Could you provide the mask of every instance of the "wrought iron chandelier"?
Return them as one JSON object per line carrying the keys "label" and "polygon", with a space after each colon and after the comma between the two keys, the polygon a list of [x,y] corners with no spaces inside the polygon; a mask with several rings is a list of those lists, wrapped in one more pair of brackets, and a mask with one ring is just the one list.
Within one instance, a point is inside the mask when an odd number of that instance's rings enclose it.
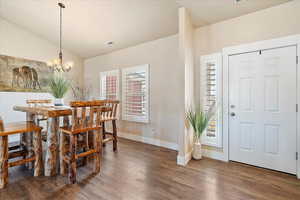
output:
{"label": "wrought iron chandelier", "polygon": [[69,62],[63,63],[62,45],[62,9],[66,8],[64,7],[66,6],[62,3],[58,3],[58,4],[60,11],[60,47],[59,58],[57,59],[55,59],[47,63],[49,67],[53,68],[55,71],[60,72],[68,72],[72,69],[73,65],[73,62]]}

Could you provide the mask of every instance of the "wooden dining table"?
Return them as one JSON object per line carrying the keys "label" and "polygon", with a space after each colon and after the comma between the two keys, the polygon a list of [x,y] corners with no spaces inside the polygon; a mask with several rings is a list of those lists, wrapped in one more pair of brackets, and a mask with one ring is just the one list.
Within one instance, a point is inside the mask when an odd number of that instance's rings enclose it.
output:
{"label": "wooden dining table", "polygon": [[[31,121],[38,124],[38,116],[42,116],[47,118],[47,122],[48,126],[47,129],[46,152],[44,166],[44,176],[54,176],[60,172],[60,174],[65,174],[67,169],[67,168],[63,160],[58,158],[62,157],[61,153],[65,150],[58,147],[64,148],[64,145],[59,145],[67,142],[62,138],[64,137],[60,137],[59,132],[60,122],[62,121],[64,127],[69,126],[70,122],[69,121],[69,116],[72,115],[72,108],[68,106],[14,106],[13,110],[27,113],[26,114],[26,120]],[[32,140],[32,133],[25,133],[21,139],[21,141],[25,141],[28,151],[28,156],[32,156],[34,154]],[[105,112],[112,111],[112,107],[108,106],[102,106],[100,111]],[[80,113],[77,114],[80,115]]]}
{"label": "wooden dining table", "polygon": [[[65,170],[61,162],[59,165],[59,153],[62,151],[59,151],[59,130],[61,118],[63,118],[63,126],[69,126],[69,116],[72,115],[72,111],[71,107],[63,106],[33,106],[35,107],[27,106],[14,106],[14,111],[26,112],[26,121],[33,121],[37,124],[38,116],[42,116],[47,118],[48,122],[47,134],[46,147],[46,153],[44,165],[44,176],[55,176],[58,172],[59,166],[61,166],[61,171]],[[26,133],[21,139],[21,141],[25,141],[28,151],[28,156],[32,156],[33,152],[32,143],[32,133]]]}

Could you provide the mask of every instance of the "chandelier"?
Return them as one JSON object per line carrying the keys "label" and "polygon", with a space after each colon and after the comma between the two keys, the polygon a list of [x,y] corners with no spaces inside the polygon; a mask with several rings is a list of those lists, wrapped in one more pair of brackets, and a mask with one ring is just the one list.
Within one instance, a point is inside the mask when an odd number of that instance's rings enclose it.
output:
{"label": "chandelier", "polygon": [[48,62],[47,63],[48,66],[54,69],[54,71],[61,72],[66,72],[70,71],[73,66],[73,62],[69,62],[63,63],[62,45],[62,9],[65,8],[65,5],[61,3],[58,3],[58,4],[60,11],[60,47],[59,58],[53,60]]}

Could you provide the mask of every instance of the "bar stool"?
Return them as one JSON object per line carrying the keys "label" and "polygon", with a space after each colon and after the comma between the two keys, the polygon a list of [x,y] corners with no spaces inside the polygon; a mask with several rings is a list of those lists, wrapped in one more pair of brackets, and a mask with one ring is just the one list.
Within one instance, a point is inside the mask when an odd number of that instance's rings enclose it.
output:
{"label": "bar stool", "polygon": [[[33,122],[23,122],[9,123],[4,125],[2,118],[0,116],[0,189],[4,188],[8,182],[8,168],[20,165],[34,161],[34,176],[38,176],[41,175],[43,168],[42,152],[41,127],[36,126]],[[18,149],[17,145],[9,149],[8,142],[8,136],[15,134],[23,134],[29,132],[34,132],[33,142],[34,150],[34,154],[32,157],[26,158],[27,153],[28,153],[27,149],[22,148],[21,144]],[[20,157],[24,158],[16,161],[9,162],[10,159],[14,159]]]}
{"label": "bar stool", "polygon": [[[69,179],[69,183],[73,184],[76,183],[76,173],[77,163],[76,163],[79,158],[85,158],[92,155],[94,156],[94,172],[99,174],[100,170],[100,162],[102,151],[102,139],[101,112],[101,107],[103,103],[98,101],[75,101],[69,103],[72,108],[72,126],[60,127],[61,133],[61,140],[60,144],[61,156],[61,164],[62,172],[66,171],[67,166],[69,170],[68,175]],[[86,145],[83,152],[78,153],[77,149],[80,148],[78,141],[78,136],[84,136],[86,139]],[[88,134],[93,136],[93,145],[89,145]],[[66,141],[69,137],[69,152],[67,149]],[[87,109],[89,112],[87,117]]]}
{"label": "bar stool", "polygon": [[[117,151],[117,129],[116,125],[117,117],[117,110],[119,102],[120,101],[114,100],[102,100],[103,104],[102,115],[101,122],[102,120],[103,132],[103,145],[105,148],[105,144],[108,142],[112,141],[113,143],[113,151]],[[110,132],[106,131],[106,128],[105,123],[109,122],[108,123],[112,122],[111,123],[112,128],[112,132]],[[105,137],[108,135],[109,135],[109,137]]]}

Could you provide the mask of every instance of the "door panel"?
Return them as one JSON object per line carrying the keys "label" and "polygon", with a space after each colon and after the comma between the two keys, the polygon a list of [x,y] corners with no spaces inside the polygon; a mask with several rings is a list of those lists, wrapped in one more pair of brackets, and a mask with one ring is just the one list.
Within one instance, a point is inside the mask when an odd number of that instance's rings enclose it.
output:
{"label": "door panel", "polygon": [[280,153],[279,152],[279,125],[277,125],[265,124],[264,135],[265,136],[264,140],[265,144],[264,145],[265,149],[265,153],[276,154]]}
{"label": "door panel", "polygon": [[296,57],[296,46],[267,50],[260,52],[254,52],[231,56],[229,58],[229,105],[230,109],[229,132],[229,156],[231,160],[294,174],[296,173],[296,161],[295,157],[296,151]]}

